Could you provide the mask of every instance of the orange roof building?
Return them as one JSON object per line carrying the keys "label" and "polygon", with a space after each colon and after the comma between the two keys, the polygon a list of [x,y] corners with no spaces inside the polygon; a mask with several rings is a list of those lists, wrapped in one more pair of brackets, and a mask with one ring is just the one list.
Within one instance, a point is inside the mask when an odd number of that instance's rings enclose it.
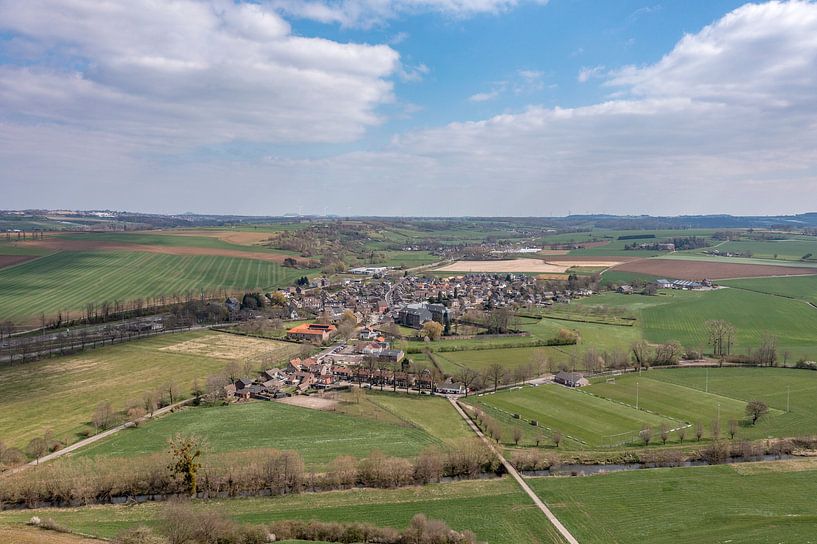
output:
{"label": "orange roof building", "polygon": [[288,338],[299,340],[318,341],[322,342],[328,340],[336,331],[336,326],[329,324],[305,323],[289,329],[287,333]]}

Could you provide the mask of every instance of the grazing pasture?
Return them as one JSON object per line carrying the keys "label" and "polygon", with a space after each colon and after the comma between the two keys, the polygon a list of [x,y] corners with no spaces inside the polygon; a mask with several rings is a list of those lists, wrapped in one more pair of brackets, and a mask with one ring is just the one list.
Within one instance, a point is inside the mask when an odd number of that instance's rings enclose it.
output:
{"label": "grazing pasture", "polygon": [[813,542],[817,529],[817,503],[813,499],[817,494],[817,465],[809,459],[801,461],[749,463],[738,466],[717,466],[644,470],[606,474],[580,478],[532,478],[528,482],[580,542],[587,544],[646,542],[657,544],[730,542],[734,543],[783,542]]}
{"label": "grazing pasture", "polygon": [[[23,448],[31,438],[42,435],[45,429],[53,430],[56,439],[69,443],[75,442],[81,433],[90,430],[89,422],[96,405],[101,402],[110,402],[115,410],[123,410],[128,401],[141,399],[144,392],[154,390],[166,383],[176,382],[182,397],[190,397],[192,380],[199,379],[202,383],[206,376],[222,371],[228,362],[261,355],[273,359],[285,360],[298,349],[298,345],[272,341],[254,340],[247,349],[238,345],[228,349],[224,342],[235,338],[222,333],[200,331],[165,335],[87,351],[79,354],[42,360],[10,367],[0,367],[0,439],[8,445]],[[191,342],[213,346],[214,354],[178,350],[178,346],[188,346]],[[266,346],[262,351],[259,342]]]}
{"label": "grazing pasture", "polygon": [[205,440],[207,452],[218,453],[263,448],[299,451],[308,467],[322,467],[338,456],[345,455],[364,457],[374,450],[380,450],[391,456],[413,457],[426,447],[443,445],[441,441],[424,431],[408,423],[398,424],[267,401],[256,401],[247,403],[210,407],[204,406],[187,408],[177,413],[147,423],[136,429],[130,429],[82,450],[81,455],[90,457],[103,456],[125,457],[166,451],[168,439],[178,432],[196,435]]}
{"label": "grazing pasture", "polygon": [[250,259],[219,256],[188,255],[184,256],[139,252],[107,251],[67,251],[49,255],[6,269],[0,269],[0,316],[17,321],[35,321],[42,312],[51,317],[61,311],[77,317],[86,304],[118,300],[123,302],[140,298],[181,295],[190,292],[197,294],[201,291],[260,289],[266,290],[291,283],[295,278],[303,275],[305,271],[283,267],[276,263]]}
{"label": "grazing pasture", "polygon": [[[728,241],[717,245],[717,250],[721,253],[727,253],[750,255],[754,258],[783,260],[784,261],[799,261],[805,256],[810,255],[817,261],[817,239],[810,236],[810,238],[796,238],[780,240],[742,240]],[[701,253],[705,250],[696,250],[695,253]]]}
{"label": "grazing pasture", "polygon": [[[443,520],[454,529],[475,531],[479,541],[493,544],[546,543],[562,543],[560,537],[538,509],[510,478],[483,480],[474,480],[389,490],[377,489],[356,489],[343,491],[282,496],[266,498],[226,499],[195,503],[196,507],[215,510],[243,523],[262,524],[277,520],[310,520],[371,523],[378,526],[405,527],[416,513],[423,513],[430,517]],[[7,527],[26,522],[33,515],[52,518],[74,530],[100,537],[111,538],[124,529],[140,525],[157,526],[162,516],[163,503],[145,503],[132,506],[98,506],[75,508],[0,512],[0,527]]]}

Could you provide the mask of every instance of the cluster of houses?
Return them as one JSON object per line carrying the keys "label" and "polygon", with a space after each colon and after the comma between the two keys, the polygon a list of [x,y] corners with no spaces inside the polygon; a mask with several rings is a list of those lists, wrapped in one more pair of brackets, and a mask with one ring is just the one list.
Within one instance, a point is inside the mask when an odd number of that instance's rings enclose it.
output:
{"label": "cluster of houses", "polygon": [[402,350],[394,349],[381,338],[369,341],[361,341],[335,345],[312,357],[291,359],[284,369],[268,369],[256,377],[241,378],[226,386],[225,391],[229,399],[242,400],[252,399],[269,400],[297,394],[303,394],[310,390],[347,389],[354,384],[370,387],[392,387],[402,389],[408,388],[441,394],[465,394],[465,387],[451,380],[437,382],[432,371],[411,372]]}
{"label": "cluster of houses", "polygon": [[672,289],[693,290],[713,288],[714,284],[710,280],[706,279],[700,281],[659,279],[655,281],[659,288]]}
{"label": "cluster of houses", "polygon": [[[395,286],[392,296],[394,307],[391,315],[395,322],[411,327],[418,327],[425,321],[431,320],[444,323],[446,318],[450,319],[470,309],[496,308],[516,305],[545,307],[558,303],[565,303],[575,298],[592,295],[592,291],[588,289],[553,291],[542,288],[533,276],[521,274],[496,275],[492,274],[468,274],[454,277],[408,277]],[[432,300],[445,300],[445,305],[426,302]]]}

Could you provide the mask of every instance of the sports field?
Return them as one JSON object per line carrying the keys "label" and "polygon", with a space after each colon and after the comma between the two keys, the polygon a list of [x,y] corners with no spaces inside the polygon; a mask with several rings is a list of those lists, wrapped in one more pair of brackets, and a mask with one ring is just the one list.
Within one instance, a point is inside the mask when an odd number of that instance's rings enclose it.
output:
{"label": "sports field", "polygon": [[168,439],[178,432],[195,435],[206,441],[206,451],[216,453],[263,448],[299,451],[308,467],[321,467],[340,455],[363,457],[378,449],[388,455],[411,457],[430,446],[441,446],[442,442],[417,427],[354,417],[339,413],[323,411],[266,401],[258,401],[244,404],[210,407],[191,407],[179,412],[128,430],[82,450],[82,456],[131,456],[166,451]]}
{"label": "sports field", "polygon": [[65,251],[46,256],[4,269],[0,269],[0,316],[17,321],[35,321],[42,312],[51,317],[60,311],[70,311],[72,316],[77,317],[86,304],[117,300],[124,302],[140,298],[181,295],[191,292],[222,290],[267,289],[291,283],[295,278],[304,275],[304,271],[281,266],[277,263],[252,259],[210,255],[175,255],[141,252],[109,251]]}
{"label": "sports field", "polygon": [[[522,388],[468,398],[468,402],[481,408],[507,425],[520,425],[527,436],[542,432],[549,437],[555,429],[563,433],[564,447],[581,449],[612,446],[637,440],[638,433],[644,426],[657,427],[665,423],[671,428],[682,426],[683,422],[654,414],[619,403],[555,384],[547,384],[537,387],[527,386]],[[508,444],[513,444],[509,427],[502,441]],[[536,420],[542,430],[530,424],[529,420]],[[519,414],[521,419],[512,418],[512,414]]]}
{"label": "sports field", "polygon": [[533,478],[528,481],[540,497],[551,506],[555,514],[573,533],[580,542],[587,544],[646,542],[658,544],[693,543],[814,543],[817,532],[817,466],[812,459],[803,460],[750,463],[740,465],[640,470],[579,478]]}
{"label": "sports field", "polygon": [[32,437],[41,435],[45,429],[53,430],[57,438],[67,443],[76,442],[79,434],[90,429],[89,422],[96,405],[101,402],[111,402],[114,410],[122,410],[131,399],[140,400],[145,391],[152,391],[165,383],[176,382],[183,397],[189,397],[191,384],[195,378],[202,380],[208,375],[221,372],[229,361],[260,357],[285,360],[298,349],[297,345],[272,341],[252,339],[206,331],[165,335],[87,351],[77,355],[48,359],[11,367],[0,367],[0,439],[8,445],[23,448]]}
{"label": "sports field", "polygon": [[[380,526],[405,527],[416,513],[424,513],[430,517],[443,520],[456,530],[473,530],[480,541],[493,544],[558,543],[563,542],[542,514],[512,480],[504,478],[481,481],[464,481],[390,490],[364,489],[263,498],[216,500],[198,503],[201,508],[211,508],[244,523],[260,524],[288,519],[355,522],[365,522]],[[162,503],[146,503],[133,506],[99,506],[80,508],[0,512],[0,527],[27,522],[33,515],[50,517],[74,530],[97,536],[110,538],[126,528],[142,525],[156,525],[161,517]]]}
{"label": "sports field", "polygon": [[648,373],[651,379],[679,385],[699,392],[706,391],[724,398],[737,399],[743,403],[755,399],[765,401],[774,412],[758,422],[756,426],[742,427],[739,434],[746,438],[763,438],[769,436],[800,436],[817,434],[817,413],[814,408],[817,397],[817,372],[807,370],[772,368],[713,368],[708,370],[700,368],[676,369],[653,370]]}

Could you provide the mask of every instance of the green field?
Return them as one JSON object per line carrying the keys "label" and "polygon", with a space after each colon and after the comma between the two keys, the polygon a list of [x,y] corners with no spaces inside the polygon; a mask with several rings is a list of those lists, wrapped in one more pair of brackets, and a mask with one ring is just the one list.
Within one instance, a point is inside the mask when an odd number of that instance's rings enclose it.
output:
{"label": "green field", "polygon": [[[165,335],[87,351],[81,354],[0,368],[0,439],[10,446],[24,447],[29,440],[49,428],[53,430],[57,438],[67,443],[75,442],[82,432],[89,430],[89,421],[96,405],[101,402],[111,402],[115,410],[124,410],[126,401],[141,399],[143,392],[153,390],[165,383],[175,382],[184,396],[189,396],[192,381],[222,371],[229,360],[248,358],[258,351],[284,360],[297,349],[298,345],[253,339],[249,342],[242,337],[210,332],[193,332]],[[186,351],[184,342],[197,342],[201,350]],[[233,344],[237,341],[253,345],[252,352]],[[219,353],[208,354],[210,347]]]}
{"label": "green field", "polygon": [[17,321],[36,319],[42,312],[49,316],[68,309],[75,318],[86,304],[118,300],[123,302],[139,298],[182,295],[190,291],[197,295],[202,289],[210,292],[217,290],[267,289],[292,283],[295,278],[303,275],[304,271],[280,266],[274,262],[219,256],[183,256],[135,252],[108,251],[55,253],[8,269],[0,269],[0,316]]}
{"label": "green field", "polygon": [[[740,436],[748,438],[762,438],[768,436],[799,436],[817,434],[817,413],[814,408],[817,397],[817,372],[805,370],[770,368],[713,368],[708,370],[697,368],[695,369],[672,369],[654,370],[649,372],[650,379],[675,384],[701,392],[708,388],[709,393],[727,398],[736,399],[743,403],[755,399],[764,401],[776,412],[758,422],[755,427],[743,427],[740,431]],[[791,411],[784,413],[788,407]]]}
{"label": "green field", "polygon": [[340,455],[364,457],[377,448],[390,456],[413,457],[427,447],[443,444],[427,433],[413,426],[382,422],[335,413],[265,401],[248,403],[223,406],[190,408],[116,435],[81,451],[83,456],[130,456],[166,451],[168,439],[178,432],[199,436],[206,442],[208,452],[217,453],[263,448],[299,451],[308,467],[323,466]]}
{"label": "green field", "polygon": [[372,391],[367,394],[365,398],[370,404],[391,414],[402,421],[442,442],[449,443],[459,439],[474,437],[473,433],[446,399],[439,397],[422,396],[414,394],[388,393],[380,393]]}
{"label": "green field", "polygon": [[[495,544],[546,543],[561,541],[553,528],[542,514],[512,480],[504,478],[484,481],[465,481],[389,490],[365,489],[262,498],[219,500],[198,503],[203,508],[212,508],[241,522],[259,524],[288,519],[355,522],[365,522],[380,526],[405,527],[415,514],[424,513],[430,517],[444,520],[455,530],[473,530],[480,541]],[[148,503],[134,506],[100,506],[80,508],[0,512],[0,526],[26,522],[34,515],[48,517],[77,531],[103,537],[112,537],[123,529],[139,525],[155,525],[161,515],[162,503]]]}
{"label": "green field", "polygon": [[[468,398],[468,402],[482,408],[508,425],[520,425],[527,436],[543,432],[549,436],[554,429],[563,434],[565,448],[586,448],[616,446],[623,442],[632,442],[637,440],[638,433],[643,426],[657,427],[664,423],[676,428],[681,422],[588,394],[581,391],[553,384],[548,384],[537,387],[526,387]],[[512,444],[511,434],[509,430],[503,438],[503,443]],[[529,424],[529,420],[536,420],[543,429],[539,429]],[[514,419],[511,414],[519,414],[522,419]]]}
{"label": "green field", "polygon": [[663,302],[644,308],[641,312],[645,337],[652,342],[666,342],[676,340],[688,347],[708,352],[706,321],[722,319],[731,323],[737,328],[733,353],[746,353],[749,349],[758,345],[762,335],[767,332],[777,337],[779,352],[790,351],[793,355],[814,357],[817,352],[817,309],[799,301],[737,289],[721,289],[714,291],[703,292],[669,291],[654,299]]}
{"label": "green field", "polygon": [[817,305],[817,274],[812,276],[780,277],[734,280],[723,280],[718,283],[731,287],[803,300]]}
{"label": "green field", "polygon": [[553,508],[555,514],[583,544],[648,542],[652,544],[699,543],[814,543],[817,532],[817,465],[808,460],[758,463],[750,463],[743,465],[641,470],[578,478],[537,478],[528,480],[539,496]]}
{"label": "green field", "polygon": [[[803,256],[811,253],[813,259],[817,252],[817,239],[813,238],[799,239],[773,240],[766,241],[744,240],[730,241],[718,244],[717,249],[722,253],[728,252],[732,253],[751,254],[753,258],[768,259],[774,259],[786,261],[800,261]],[[700,253],[704,250],[696,250],[695,253]]]}
{"label": "green field", "polygon": [[[615,383],[608,383],[603,378],[583,390],[596,395],[635,407],[637,401],[640,409],[664,415],[693,425],[698,422],[704,425],[707,433],[711,423],[720,415],[721,429],[725,432],[730,419],[741,420],[745,418],[746,401],[693,389],[683,384],[670,383],[653,378],[659,371],[652,371],[641,375],[633,374],[616,377]],[[693,429],[688,429],[686,439],[692,439]],[[673,436],[670,441],[676,441],[677,437]]]}

